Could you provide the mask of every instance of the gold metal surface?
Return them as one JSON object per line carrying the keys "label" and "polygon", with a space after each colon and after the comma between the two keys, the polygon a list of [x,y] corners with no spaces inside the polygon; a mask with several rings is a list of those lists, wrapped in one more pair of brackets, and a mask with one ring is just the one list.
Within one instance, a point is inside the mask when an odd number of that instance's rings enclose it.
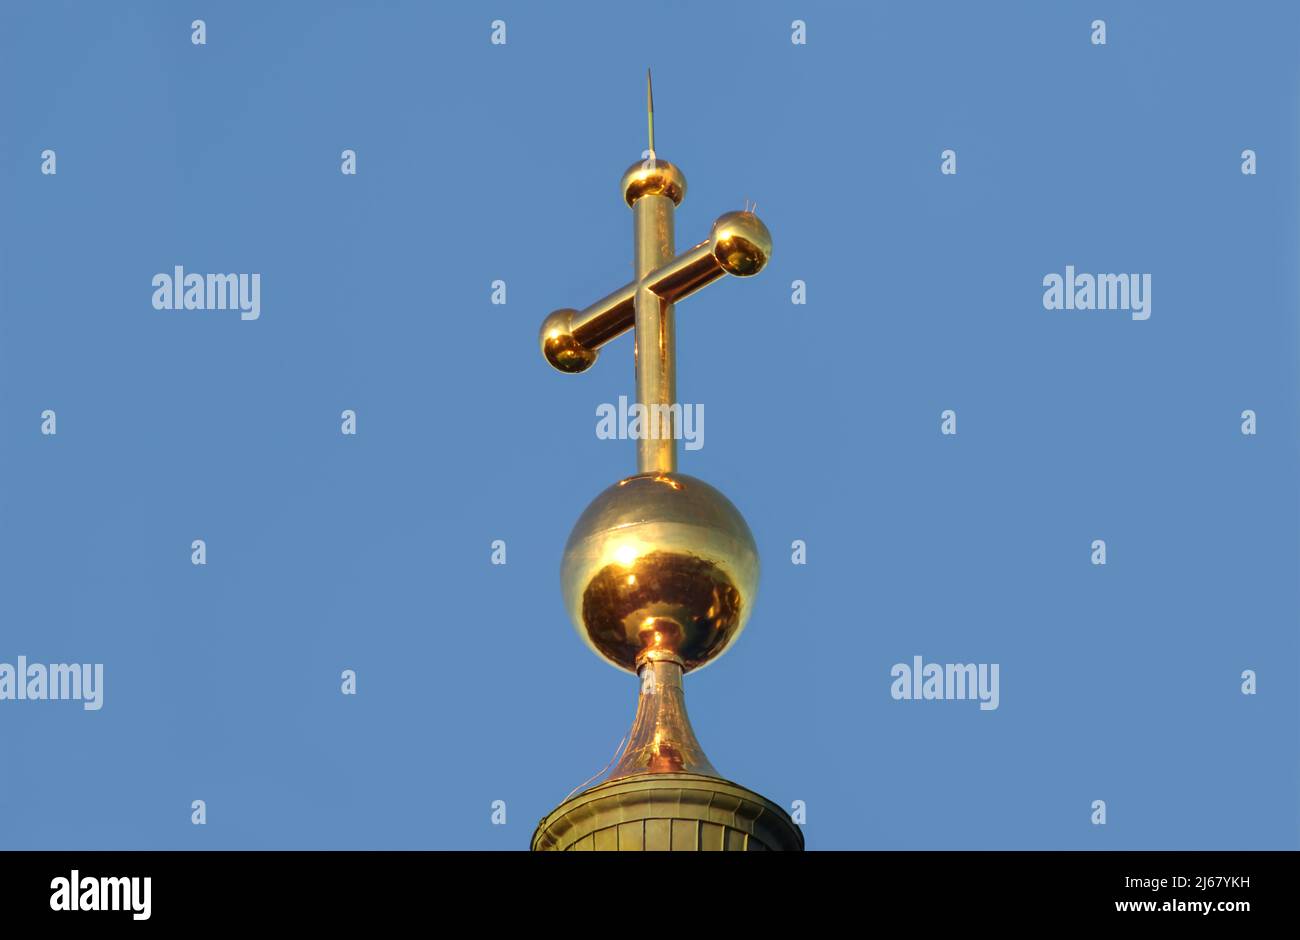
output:
{"label": "gold metal surface", "polygon": [[[637,401],[648,406],[672,405],[676,400],[674,305],[660,298],[646,283],[646,276],[672,259],[674,247],[673,200],[663,195],[642,195],[633,205],[634,233],[634,269],[639,282],[634,301],[634,358]],[[638,439],[638,471],[671,473],[676,470],[676,431],[673,411],[665,410],[667,419],[657,435],[644,435]]]}
{"label": "gold metal surface", "polygon": [[686,772],[718,777],[695,736],[686,712],[682,684],[683,669],[680,661],[670,658],[654,657],[640,667],[640,689],[636,714],[626,747],[606,779],[613,780],[641,773],[661,773]]}
{"label": "gold metal surface", "polygon": [[560,574],[565,605],[580,636],[600,657],[617,667],[634,673],[640,655],[655,649],[680,656],[686,671],[700,668],[720,656],[739,636],[749,617],[759,584],[759,559],[753,537],[741,514],[725,496],[708,484],[688,475],[651,473],[632,476],[609,487],[592,502],[576,523],[564,551]]}
{"label": "gold metal surface", "polygon": [[759,273],[771,258],[772,244],[770,232],[758,217],[751,212],[734,211],[725,214],[715,221],[708,239],[656,267],[640,278],[626,284],[580,311],[565,308],[555,311],[544,320],[540,336],[541,351],[548,362],[559,371],[572,373],[584,371],[595,363],[599,348],[635,326],[635,299],[640,289],[647,288],[672,305],[728,274],[747,278]]}
{"label": "gold metal surface", "polygon": [[543,356],[558,370],[575,374],[593,366],[602,345],[633,328],[636,398],[643,410],[642,427],[656,430],[637,437],[638,472],[600,493],[577,521],[564,550],[560,576],[565,606],[580,636],[603,660],[640,676],[638,707],[627,744],[604,782],[566,800],[537,827],[533,849],[803,849],[803,835],[779,806],[718,776],[697,740],[685,709],[682,676],[719,658],[740,635],[752,611],[759,580],[759,558],[753,537],[741,514],[722,493],[700,480],[677,472],[676,429],[681,407],[676,400],[674,304],[726,275],[748,277],[761,272],[772,256],[772,235],[752,211],[728,212],[716,220],[707,239],[674,258],[674,212],[686,194],[686,179],[679,169],[655,154],[653,91],[647,71],[648,157],[623,173],[620,190],[633,213],[634,279],[582,310],[560,309],[546,317],[539,336]]}
{"label": "gold metal surface", "polygon": [[741,785],[716,777],[683,773],[636,775],[607,782],[567,799],[537,824],[530,846],[536,851],[803,851],[803,832],[778,805]]}
{"label": "gold metal surface", "polygon": [[654,157],[632,164],[621,177],[620,186],[624,200],[630,208],[643,196],[650,195],[664,196],[672,201],[675,206],[680,205],[685,197],[687,185],[685,177],[680,169],[668,161]]}
{"label": "gold metal surface", "polygon": [[769,231],[752,211],[731,211],[716,219],[711,233],[710,242],[714,257],[727,273],[740,277],[749,277],[757,274],[765,267],[772,254],[772,239]]}
{"label": "gold metal surface", "polygon": [[574,318],[579,312],[566,308],[555,311],[547,317],[542,326],[540,340],[543,353],[550,364],[559,371],[573,373],[585,371],[596,361],[598,344],[586,345],[575,336]]}

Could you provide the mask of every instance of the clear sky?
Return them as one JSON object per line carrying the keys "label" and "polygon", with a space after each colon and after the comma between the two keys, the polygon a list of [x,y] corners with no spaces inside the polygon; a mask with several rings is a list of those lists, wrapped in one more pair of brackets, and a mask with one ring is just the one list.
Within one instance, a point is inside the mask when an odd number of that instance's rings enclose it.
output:
{"label": "clear sky", "polygon": [[[1283,4],[881,3],[34,3],[0,9],[0,663],[103,663],[104,705],[0,700],[0,848],[525,848],[536,821],[607,761],[632,720],[636,681],[591,656],[566,620],[557,584],[561,547],[587,501],[635,467],[633,443],[596,438],[596,406],[633,393],[631,339],[616,340],[584,376],[555,374],[537,354],[537,326],[551,309],[584,306],[631,277],[631,220],[616,183],[645,146],[644,69],[654,67],[657,147],[690,181],[676,224],[681,248],[703,239],[713,218],[752,199],[775,237],[773,263],[759,278],[719,282],[678,307],[679,397],[706,406],[705,445],[680,463],[730,496],[751,525],[765,564],[755,614],[733,651],[685,683],[696,732],[720,772],[784,805],[805,801],[809,848],[1296,848],[1298,839],[1297,220],[1298,13]],[[1043,280],[1066,269],[1151,274],[1150,319],[1119,310],[1045,310]],[[924,662],[999,664],[999,706],[891,698],[891,666]],[[153,309],[153,276],[186,271],[260,274],[260,313]],[[507,565],[490,565],[492,540],[506,540]],[[358,694],[340,694],[342,670],[356,670]],[[807,565],[790,564],[793,540],[807,542]],[[1258,694],[1242,695],[1242,671],[1256,670]],[[191,564],[192,540],[206,541],[207,565]],[[206,801],[207,825],[191,825],[192,801]],[[489,42],[495,18],[507,21],[506,45]],[[959,433],[941,435],[940,413],[952,409]],[[356,411],[357,435],[340,433],[343,410]],[[507,825],[491,824],[492,801],[506,801]],[[357,153],[356,175],[339,172],[344,149]],[[806,21],[806,45],[791,44],[793,19]]]}

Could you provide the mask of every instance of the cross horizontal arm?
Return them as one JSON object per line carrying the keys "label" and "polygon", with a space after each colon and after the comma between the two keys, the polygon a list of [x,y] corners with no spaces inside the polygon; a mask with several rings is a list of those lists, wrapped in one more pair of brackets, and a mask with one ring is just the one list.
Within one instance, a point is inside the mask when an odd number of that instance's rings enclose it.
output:
{"label": "cross horizontal arm", "polygon": [[746,277],[759,273],[771,257],[771,237],[765,225],[751,212],[728,212],[715,221],[709,238],[647,274],[641,281],[632,281],[580,311],[566,308],[552,312],[543,323],[540,338],[543,355],[556,370],[571,373],[582,372],[594,364],[600,347],[633,327],[635,322],[635,296],[639,287],[647,287],[667,303],[675,303],[727,274]]}

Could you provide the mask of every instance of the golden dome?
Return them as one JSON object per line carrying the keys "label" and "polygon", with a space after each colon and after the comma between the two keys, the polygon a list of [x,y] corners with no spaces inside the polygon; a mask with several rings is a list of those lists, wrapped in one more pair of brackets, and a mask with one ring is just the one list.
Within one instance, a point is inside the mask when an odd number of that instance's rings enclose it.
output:
{"label": "golden dome", "polygon": [[674,165],[665,160],[651,158],[635,163],[623,174],[620,185],[624,200],[630,208],[641,197],[647,195],[662,195],[671,198],[675,205],[679,206],[683,200],[686,192],[686,179],[681,170]]}

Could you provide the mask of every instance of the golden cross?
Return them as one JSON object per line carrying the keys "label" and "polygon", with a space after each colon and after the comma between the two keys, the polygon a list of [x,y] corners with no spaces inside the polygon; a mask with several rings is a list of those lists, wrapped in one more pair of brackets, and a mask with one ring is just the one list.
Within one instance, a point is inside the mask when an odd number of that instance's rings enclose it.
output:
{"label": "golden cross", "polygon": [[708,239],[674,257],[674,211],[686,195],[686,178],[676,166],[655,156],[652,93],[649,70],[647,74],[647,102],[649,141],[647,158],[633,165],[622,175],[622,196],[633,213],[635,279],[580,311],[565,307],[550,314],[543,322],[540,339],[543,354],[553,367],[567,373],[583,372],[595,362],[600,347],[633,327],[636,399],[647,416],[660,416],[668,426],[638,439],[638,472],[676,472],[676,432],[673,407],[676,403],[674,304],[727,274],[743,277],[759,274],[771,256],[771,234],[751,209],[729,212],[716,219]]}

